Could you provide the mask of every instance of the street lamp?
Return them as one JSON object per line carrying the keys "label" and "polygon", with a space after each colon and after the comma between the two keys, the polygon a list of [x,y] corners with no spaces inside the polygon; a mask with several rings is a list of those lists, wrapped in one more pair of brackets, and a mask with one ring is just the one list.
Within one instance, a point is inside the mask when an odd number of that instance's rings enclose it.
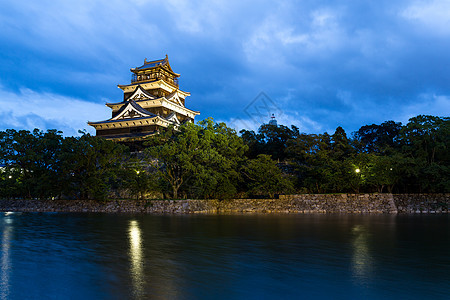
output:
{"label": "street lamp", "polygon": [[360,169],[358,168],[356,169],[355,170],[356,173],[360,173]]}

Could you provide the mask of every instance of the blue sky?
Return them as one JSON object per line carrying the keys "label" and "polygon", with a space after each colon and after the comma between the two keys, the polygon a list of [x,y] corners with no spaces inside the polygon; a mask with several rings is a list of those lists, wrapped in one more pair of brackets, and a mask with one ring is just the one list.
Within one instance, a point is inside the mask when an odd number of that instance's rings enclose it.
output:
{"label": "blue sky", "polygon": [[340,125],[349,133],[364,125],[391,120],[404,122],[420,113],[448,117],[450,109],[450,1],[280,1],[203,1],[89,0],[65,1],[43,0],[38,1],[0,0],[0,128],[32,129],[36,127],[43,129],[57,128],[72,136],[80,128],[95,133],[85,122],[110,118],[110,109],[103,104],[122,100],[122,92],[116,85],[130,83],[130,68],[142,65],[144,59],[159,59],[168,53],[172,69],[181,74],[180,88],[192,93],[186,102],[187,107],[201,112],[198,121],[209,116],[238,128],[255,129],[274,112],[280,124],[297,126],[305,133],[333,132]]}

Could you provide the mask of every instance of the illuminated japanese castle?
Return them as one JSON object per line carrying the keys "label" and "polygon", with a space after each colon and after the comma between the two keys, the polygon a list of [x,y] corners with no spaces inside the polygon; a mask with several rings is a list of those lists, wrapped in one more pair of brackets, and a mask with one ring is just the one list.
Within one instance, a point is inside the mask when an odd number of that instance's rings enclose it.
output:
{"label": "illuminated japanese castle", "polygon": [[176,127],[186,122],[193,122],[196,115],[201,114],[197,111],[191,110],[185,107],[185,99],[190,93],[179,90],[178,78],[181,76],[172,70],[167,55],[164,59],[149,61],[145,60],[142,66],[131,69],[132,75],[131,84],[117,86],[124,91],[124,97],[122,102],[114,103],[108,103],[105,105],[112,109],[112,116],[109,120],[87,123],[96,129],[96,135],[109,139],[120,141],[137,141],[142,140],[156,133],[163,128],[166,128],[172,125]]}

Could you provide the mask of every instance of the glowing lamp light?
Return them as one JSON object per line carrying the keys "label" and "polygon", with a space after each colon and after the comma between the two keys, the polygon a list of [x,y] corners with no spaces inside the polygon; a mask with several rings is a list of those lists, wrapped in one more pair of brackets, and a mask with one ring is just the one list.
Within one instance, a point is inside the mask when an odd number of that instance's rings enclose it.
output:
{"label": "glowing lamp light", "polygon": [[136,172],[139,176],[140,171],[136,171]]}
{"label": "glowing lamp light", "polygon": [[355,170],[356,173],[360,173],[360,169],[358,168],[356,169]]}
{"label": "glowing lamp light", "polygon": [[13,177],[11,175],[7,177],[10,179]]}

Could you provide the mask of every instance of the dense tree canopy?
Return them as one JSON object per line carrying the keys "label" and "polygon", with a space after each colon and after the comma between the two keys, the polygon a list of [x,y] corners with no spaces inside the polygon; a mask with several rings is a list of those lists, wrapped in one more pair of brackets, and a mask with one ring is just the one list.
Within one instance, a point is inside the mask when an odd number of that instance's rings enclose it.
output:
{"label": "dense tree canopy", "polygon": [[85,134],[79,137],[71,137],[63,138],[60,131],[52,130],[43,132],[36,129],[32,132],[23,130],[19,131],[9,130],[0,133],[0,146],[2,155],[1,159],[2,167],[0,186],[1,192],[6,197],[41,198],[50,198],[61,197],[64,193],[65,197],[86,199],[90,198],[101,199],[106,198],[112,183],[116,177],[125,147],[119,144]]}
{"label": "dense tree canopy", "polygon": [[233,129],[229,128],[223,123],[217,124],[209,118],[196,125],[188,123],[181,127],[176,132],[172,129],[149,140],[145,151],[148,159],[153,161],[157,166],[159,176],[170,186],[173,198],[177,198],[180,188],[187,195],[204,198],[226,198],[234,196],[237,192],[240,180],[239,167],[244,160],[244,155],[247,147]]}
{"label": "dense tree canopy", "polygon": [[389,153],[389,150],[397,148],[399,146],[398,141],[400,132],[402,128],[401,123],[397,123],[393,121],[388,121],[378,125],[375,124],[362,126],[360,129],[353,134],[354,137],[355,147],[359,152],[374,153],[381,153],[379,154]]}
{"label": "dense tree canopy", "polygon": [[249,195],[266,196],[267,194],[270,198],[274,198],[274,194],[292,193],[294,190],[292,182],[287,175],[283,174],[281,170],[276,163],[269,155],[260,154],[257,158],[247,160],[245,165],[243,166],[242,171],[246,184],[246,188]]}
{"label": "dense tree canopy", "polygon": [[32,198],[107,199],[113,197],[144,198],[149,196],[171,198],[209,198],[222,199],[234,197],[272,197],[276,194],[289,193],[382,192],[410,193],[414,192],[450,192],[450,155],[448,149],[450,138],[450,118],[421,115],[410,119],[406,125],[392,121],[363,126],[349,137],[343,128],[338,127],[333,134],[303,134],[294,126],[262,125],[258,132],[243,130],[240,135],[223,123],[216,123],[211,119],[202,120],[197,124],[187,123],[176,129],[171,128],[152,137],[139,148],[144,151],[131,153],[125,145],[83,133],[78,137],[64,137],[58,130],[39,131],[12,130],[0,131],[0,198]]}

